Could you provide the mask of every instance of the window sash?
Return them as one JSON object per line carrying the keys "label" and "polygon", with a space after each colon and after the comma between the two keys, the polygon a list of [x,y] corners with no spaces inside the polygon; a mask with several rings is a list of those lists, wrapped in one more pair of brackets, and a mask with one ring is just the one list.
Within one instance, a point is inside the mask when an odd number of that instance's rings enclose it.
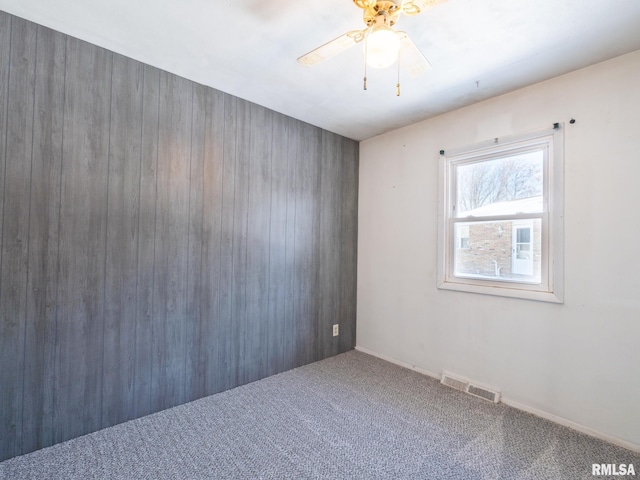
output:
{"label": "window sash", "polygon": [[448,161],[449,175],[448,175],[450,182],[448,186],[449,194],[448,203],[450,207],[448,214],[449,218],[483,218],[486,216],[459,216],[458,199],[458,168],[474,164],[480,164],[491,161],[509,158],[529,153],[542,152],[543,158],[542,175],[543,173],[542,190],[543,202],[541,212],[549,212],[549,156],[552,137],[546,136],[541,138],[537,138],[524,142],[519,146],[502,145],[499,147],[494,147],[488,152],[474,156],[472,152],[467,152],[463,155],[456,156]]}
{"label": "window sash", "polygon": [[[549,214],[545,212],[538,214],[526,214],[508,215],[467,218],[450,218],[447,229],[448,244],[446,251],[446,263],[447,267],[444,281],[448,283],[473,284],[480,282],[492,287],[499,286],[515,289],[545,292],[550,290],[551,282],[549,267],[549,255],[550,251],[549,236]],[[540,282],[533,283],[530,281],[505,278],[501,280],[471,275],[456,275],[455,270],[456,266],[455,259],[456,244],[455,237],[455,225],[459,223],[474,224],[508,221],[529,220],[536,220],[540,219],[541,239],[541,265]]]}

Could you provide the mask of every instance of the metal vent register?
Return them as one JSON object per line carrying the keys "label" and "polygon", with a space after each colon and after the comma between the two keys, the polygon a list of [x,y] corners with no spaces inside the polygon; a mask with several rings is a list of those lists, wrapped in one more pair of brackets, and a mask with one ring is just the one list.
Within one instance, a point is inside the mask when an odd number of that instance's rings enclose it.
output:
{"label": "metal vent register", "polygon": [[442,384],[458,390],[495,403],[498,403],[500,399],[500,392],[492,389],[476,385],[466,380],[451,375],[445,372],[442,376],[441,381]]}

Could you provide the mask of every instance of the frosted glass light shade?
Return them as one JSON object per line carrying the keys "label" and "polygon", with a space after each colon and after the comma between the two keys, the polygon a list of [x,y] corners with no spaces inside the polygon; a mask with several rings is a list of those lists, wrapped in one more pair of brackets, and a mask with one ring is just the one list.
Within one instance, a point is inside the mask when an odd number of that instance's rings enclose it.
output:
{"label": "frosted glass light shade", "polygon": [[400,40],[397,34],[390,28],[385,25],[378,25],[371,31],[367,37],[365,47],[367,65],[373,68],[386,68],[393,64],[397,59],[400,46]]}

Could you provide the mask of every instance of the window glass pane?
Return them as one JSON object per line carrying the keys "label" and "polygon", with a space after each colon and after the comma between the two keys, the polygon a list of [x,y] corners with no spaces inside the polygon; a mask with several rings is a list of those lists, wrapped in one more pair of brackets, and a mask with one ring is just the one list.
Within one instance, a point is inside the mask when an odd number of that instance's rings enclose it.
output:
{"label": "window glass pane", "polygon": [[[468,278],[487,279],[510,282],[521,282],[535,284],[541,284],[541,227],[542,223],[540,219],[525,220],[502,221],[492,222],[458,222],[454,224],[454,232],[457,246],[454,251],[454,276]],[[463,243],[462,238],[467,239]]]}
{"label": "window glass pane", "polygon": [[521,229],[517,229],[517,242],[520,243],[526,243],[530,242],[530,235],[531,231],[530,229],[520,228]]}
{"label": "window glass pane", "polygon": [[465,164],[461,164],[456,167],[456,217],[505,215],[523,213],[538,213],[543,211],[543,166],[544,154],[543,150],[539,150],[497,159]]}

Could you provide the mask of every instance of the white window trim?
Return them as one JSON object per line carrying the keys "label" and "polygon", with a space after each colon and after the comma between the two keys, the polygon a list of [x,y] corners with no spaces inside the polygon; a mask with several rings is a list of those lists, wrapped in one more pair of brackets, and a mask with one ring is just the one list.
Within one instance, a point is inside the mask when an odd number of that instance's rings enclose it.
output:
{"label": "white window trim", "polygon": [[[439,176],[438,237],[438,259],[437,288],[442,289],[526,299],[557,303],[564,303],[564,145],[563,124],[556,124],[558,127],[488,141],[471,147],[447,151],[440,155]],[[503,282],[491,280],[456,277],[452,275],[453,255],[452,248],[454,243],[452,223],[450,219],[453,213],[451,204],[452,160],[495,155],[504,150],[523,148],[544,142],[550,139],[552,147],[547,154],[544,189],[546,202],[543,215],[549,215],[546,220],[547,228],[543,228],[541,241],[543,254],[541,269],[543,278],[542,286],[535,286],[513,282]],[[495,217],[494,220],[533,218],[528,214]],[[536,214],[534,218],[541,217]]]}

